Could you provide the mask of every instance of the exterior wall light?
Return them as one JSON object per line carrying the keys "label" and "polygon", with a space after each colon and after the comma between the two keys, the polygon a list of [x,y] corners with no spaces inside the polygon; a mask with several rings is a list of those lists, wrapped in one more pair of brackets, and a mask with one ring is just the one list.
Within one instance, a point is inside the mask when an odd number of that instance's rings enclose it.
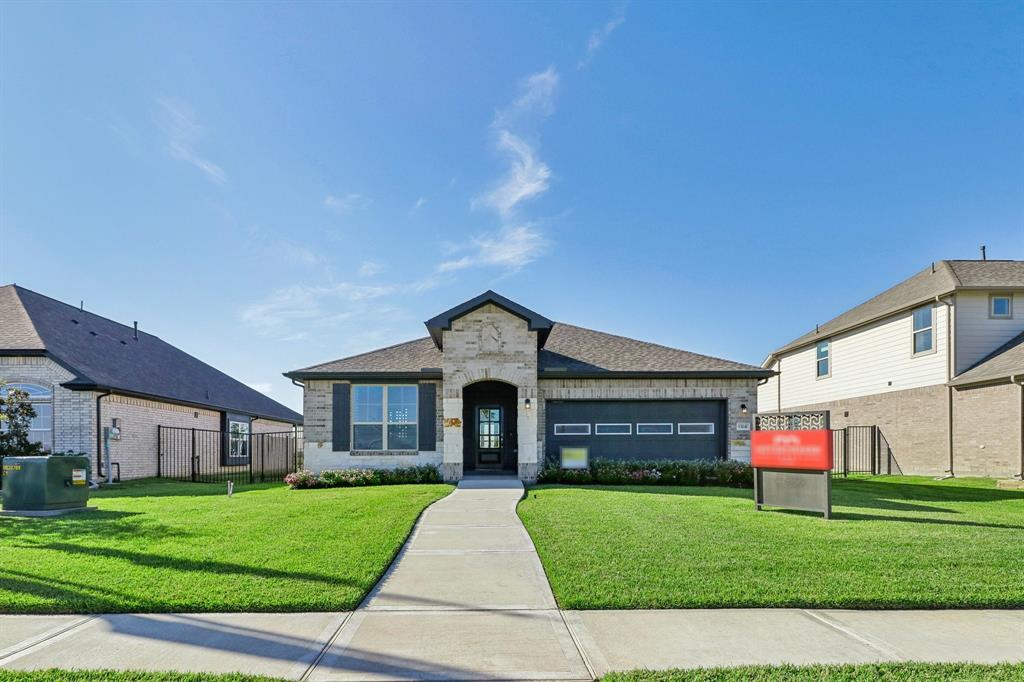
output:
{"label": "exterior wall light", "polygon": [[526,410],[530,410],[532,405],[531,403],[531,399],[526,397],[525,402],[525,408]]}
{"label": "exterior wall light", "polygon": [[744,403],[740,405],[741,413],[744,415],[748,414],[748,409],[747,405]]}

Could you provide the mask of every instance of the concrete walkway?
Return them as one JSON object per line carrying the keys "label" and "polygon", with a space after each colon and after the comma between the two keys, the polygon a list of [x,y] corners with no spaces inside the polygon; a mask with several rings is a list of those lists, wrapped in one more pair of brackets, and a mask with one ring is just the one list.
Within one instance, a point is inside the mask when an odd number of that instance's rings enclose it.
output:
{"label": "concrete walkway", "polygon": [[226,672],[236,671],[298,680],[591,679],[612,670],[778,663],[847,663],[912,660],[993,662],[1024,661],[1024,610],[988,611],[863,611],[775,609],[558,612],[533,544],[514,511],[523,489],[518,480],[466,479],[452,495],[427,508],[392,567],[359,608],[353,613],[54,616],[0,616],[0,668],[31,669],[51,667]]}

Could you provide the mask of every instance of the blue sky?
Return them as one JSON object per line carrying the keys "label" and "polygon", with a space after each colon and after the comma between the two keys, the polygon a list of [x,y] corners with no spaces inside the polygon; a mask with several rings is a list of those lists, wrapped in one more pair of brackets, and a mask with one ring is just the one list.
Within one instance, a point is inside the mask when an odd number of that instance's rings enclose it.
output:
{"label": "blue sky", "polygon": [[1017,3],[591,3],[439,4],[1,4],[0,9],[0,278],[140,326],[295,408],[302,396],[280,372],[422,336],[423,320],[491,287],[550,318],[751,363],[799,334],[941,258],[975,258],[982,242],[994,258],[1024,258],[1024,5]]}

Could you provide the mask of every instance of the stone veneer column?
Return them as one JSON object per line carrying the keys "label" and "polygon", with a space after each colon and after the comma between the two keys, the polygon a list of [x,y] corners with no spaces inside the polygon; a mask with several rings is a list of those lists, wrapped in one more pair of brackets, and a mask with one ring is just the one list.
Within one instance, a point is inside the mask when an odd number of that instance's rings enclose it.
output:
{"label": "stone veneer column", "polygon": [[[538,392],[535,388],[519,387],[518,402],[517,433],[518,461],[518,477],[525,482],[532,483],[536,481],[539,472],[538,451]],[[531,409],[526,409],[526,399],[531,399]]]}
{"label": "stone veneer column", "polygon": [[[444,445],[442,471],[445,482],[456,482],[462,479],[463,473],[463,428],[461,423],[463,415],[463,401],[461,397],[461,387],[450,389],[444,385],[446,395],[443,401],[443,444]],[[459,397],[448,397],[448,390],[458,393]]]}
{"label": "stone veneer column", "polygon": [[[487,304],[452,321],[452,329],[443,331],[443,383],[445,428],[443,469],[446,480],[457,480],[462,477],[463,461],[462,419],[463,387],[480,381],[495,380],[513,385],[518,389],[517,425],[518,475],[522,480],[535,481],[538,472],[537,443],[538,406],[537,349],[537,331],[529,331],[527,321],[492,304]],[[525,410],[525,398],[531,398],[531,410]],[[459,427],[448,426],[456,418]]]}

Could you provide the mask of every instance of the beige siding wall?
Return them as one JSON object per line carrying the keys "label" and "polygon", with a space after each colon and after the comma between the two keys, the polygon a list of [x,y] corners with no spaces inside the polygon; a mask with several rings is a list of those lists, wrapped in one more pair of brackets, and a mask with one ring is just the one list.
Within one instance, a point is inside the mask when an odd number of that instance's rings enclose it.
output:
{"label": "beige siding wall", "polygon": [[955,320],[956,338],[956,373],[963,372],[1018,334],[1024,331],[1024,293],[1018,292],[1013,295],[1012,319],[990,319],[989,314],[989,296],[997,291],[961,291],[956,294],[956,316]]}
{"label": "beige siding wall", "polygon": [[426,380],[419,383],[431,383],[436,385],[435,417],[435,432],[437,436],[437,445],[433,451],[420,451],[416,453],[400,454],[385,453],[373,454],[333,450],[332,416],[333,406],[333,384],[338,383],[350,383],[346,381],[324,380],[309,380],[305,382],[304,397],[304,467],[318,473],[327,469],[354,468],[393,468],[425,464],[441,465],[443,444],[442,412],[443,408],[443,393],[440,381]]}
{"label": "beige siding wall", "polygon": [[[545,400],[647,400],[670,399],[721,399],[727,401],[727,437],[728,455],[733,460],[750,461],[750,430],[740,431],[737,425],[741,423],[749,424],[758,408],[757,401],[756,379],[541,379],[538,386],[541,399],[538,403],[538,447],[543,455],[543,442],[546,429]],[[741,407],[746,404],[748,412],[745,416]]]}
{"label": "beige siding wall", "polygon": [[[912,352],[913,313],[908,311],[847,333],[820,339],[831,341],[831,376],[823,378],[816,378],[816,349],[814,345],[787,354],[781,358],[781,407],[785,411],[804,404],[834,401],[942,384],[947,381],[946,333],[948,313],[946,305],[938,304],[933,306],[933,326],[934,352],[915,356]],[[774,377],[757,391],[761,411],[778,410],[778,377]],[[772,369],[780,371],[777,363]]]}
{"label": "beige siding wall", "polygon": [[1021,437],[1023,426],[1021,419],[1021,386],[1008,383],[954,390],[954,470],[958,476],[978,476],[1009,477],[1021,473]]}

